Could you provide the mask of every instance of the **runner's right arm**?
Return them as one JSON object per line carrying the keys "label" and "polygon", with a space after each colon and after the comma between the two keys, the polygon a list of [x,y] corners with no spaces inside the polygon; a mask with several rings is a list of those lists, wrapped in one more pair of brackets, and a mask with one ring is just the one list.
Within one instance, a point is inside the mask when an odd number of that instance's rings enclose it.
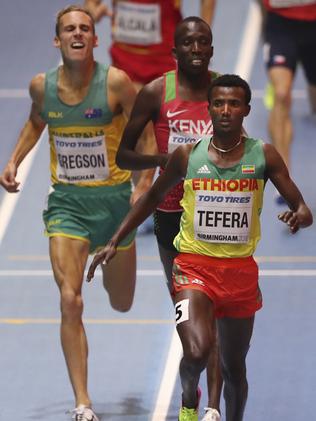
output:
{"label": "runner's right arm", "polygon": [[102,262],[106,263],[112,259],[116,253],[116,249],[121,240],[126,237],[129,233],[142,223],[155,209],[162,200],[166,193],[184,177],[186,173],[189,154],[192,148],[192,145],[187,145],[183,146],[179,146],[171,155],[164,172],[159,176],[149,191],[148,191],[142,196],[140,198],[131,209],[112,238],[104,248],[100,252],[96,254],[89,268],[87,278],[88,283],[93,278],[96,267]]}
{"label": "runner's right arm", "polygon": [[141,170],[160,166],[165,167],[169,154],[143,154],[136,151],[136,147],[138,140],[149,121],[155,122],[159,116],[162,91],[162,86],[163,80],[160,78],[144,86],[138,94],[128,122],[125,128],[117,155],[116,162],[120,168],[134,170]]}
{"label": "runner's right arm", "polygon": [[200,0],[200,7],[201,9],[200,14],[201,18],[211,26],[212,26],[212,24],[214,19],[216,4],[216,0]]}
{"label": "runner's right arm", "polygon": [[287,203],[290,209],[278,215],[279,220],[287,224],[292,234],[296,233],[301,228],[310,226],[313,222],[313,217],[310,210],[306,204],[300,191],[290,176],[286,165],[278,152],[272,144],[264,144],[264,151],[266,163],[266,177],[269,178]]}
{"label": "runner's right arm", "polygon": [[108,6],[104,4],[102,0],[85,0],[84,5],[85,8],[90,12],[94,19],[96,23],[100,21],[103,17],[112,17],[113,13]]}
{"label": "runner's right arm", "polygon": [[16,146],[0,178],[0,184],[9,192],[13,193],[19,191],[19,183],[16,179],[17,171],[19,166],[23,160],[36,144],[40,137],[46,125],[46,124],[39,115],[43,102],[44,94],[45,74],[39,74],[31,80],[29,91],[32,101],[30,115],[23,128],[20,133]]}
{"label": "runner's right arm", "polygon": [[[107,85],[107,99],[110,108],[114,114],[121,114],[122,112],[127,121],[129,119],[135,102],[137,93],[134,85],[129,77],[124,71],[114,67],[115,66],[110,66],[108,74]],[[150,168],[140,172],[135,188],[131,197],[131,204],[134,204],[138,197],[148,190],[152,184],[154,174],[154,170]],[[148,129],[141,131],[140,138],[143,145],[150,145]]]}

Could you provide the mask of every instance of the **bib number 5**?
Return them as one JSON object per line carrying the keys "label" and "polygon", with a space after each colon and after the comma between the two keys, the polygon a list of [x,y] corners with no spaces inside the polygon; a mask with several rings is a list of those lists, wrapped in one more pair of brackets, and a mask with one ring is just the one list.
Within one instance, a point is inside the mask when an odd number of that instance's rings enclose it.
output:
{"label": "bib number 5", "polygon": [[189,320],[189,299],[184,299],[175,304],[175,318],[176,324],[182,323],[183,322]]}

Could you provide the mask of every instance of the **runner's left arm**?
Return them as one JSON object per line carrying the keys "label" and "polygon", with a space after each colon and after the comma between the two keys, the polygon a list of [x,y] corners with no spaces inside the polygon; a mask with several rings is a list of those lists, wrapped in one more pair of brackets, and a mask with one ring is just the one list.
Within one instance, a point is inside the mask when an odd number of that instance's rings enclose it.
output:
{"label": "runner's left arm", "polygon": [[310,210],[306,204],[300,191],[290,176],[287,168],[282,158],[273,145],[269,144],[264,144],[264,150],[266,162],[266,177],[270,179],[281,195],[287,203],[290,209],[280,214],[278,218],[289,226],[290,231],[294,234],[301,228],[310,226],[313,222],[313,217]]}

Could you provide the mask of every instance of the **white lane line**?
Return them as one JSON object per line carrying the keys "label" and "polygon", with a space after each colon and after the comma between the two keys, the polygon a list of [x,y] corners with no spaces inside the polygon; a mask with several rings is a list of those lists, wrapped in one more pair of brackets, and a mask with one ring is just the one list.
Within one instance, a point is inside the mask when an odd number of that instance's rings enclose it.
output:
{"label": "white lane line", "polygon": [[254,256],[255,259],[257,263],[268,263],[266,262],[275,263],[315,263],[316,261],[316,256]]}
{"label": "white lane line", "polygon": [[[4,276],[13,277],[48,277],[53,276],[53,271],[49,269],[47,270],[32,270],[25,269],[27,270],[0,270],[0,277],[6,277]],[[149,276],[160,277],[164,276],[164,275],[163,271],[159,269],[160,270],[137,270],[137,276]],[[98,269],[95,274],[95,276],[101,276],[102,272]],[[87,272],[84,273],[87,274]]]}
{"label": "white lane line", "polygon": [[[83,320],[84,324],[103,325],[170,325],[175,323],[173,319],[100,319],[84,318]],[[22,325],[29,324],[43,325],[56,324],[60,324],[60,318],[0,318],[0,324]]]}
{"label": "white lane line", "polygon": [[314,269],[304,269],[300,270],[294,269],[275,269],[273,270],[259,270],[259,276],[266,277],[312,277],[316,276],[316,270]]}
{"label": "white lane line", "polygon": [[4,99],[15,98],[13,99],[20,98],[29,98],[29,93],[27,89],[0,89],[0,98],[6,98]]}
{"label": "white lane line", "polygon": [[[50,259],[48,254],[45,255],[9,255],[8,254],[7,259],[11,261],[49,261]],[[153,256],[147,255],[140,255],[136,257],[138,261],[149,261],[160,262],[159,256],[157,255],[151,255]],[[315,259],[316,261],[316,256]]]}
{"label": "white lane line", "polygon": [[39,140],[33,149],[26,157],[20,166],[18,170],[17,179],[20,183],[20,193],[10,193],[6,192],[1,202],[0,209],[0,222],[1,220],[0,229],[0,246],[7,229],[14,211],[15,207],[24,187],[26,180],[32,165],[32,163],[37,152],[39,147],[39,144],[46,131],[46,128]]}
{"label": "white lane line", "polygon": [[249,7],[247,19],[239,52],[237,63],[235,67],[235,74],[239,75],[246,80],[249,80],[250,75],[258,46],[260,37],[260,32],[262,19],[260,10],[260,6],[255,2],[252,1]]}
{"label": "white lane line", "polygon": [[159,421],[166,420],[176,380],[178,373],[178,369],[179,365],[182,355],[182,346],[176,329],[174,329],[170,346],[159,390],[153,414],[151,421]]}
{"label": "white lane line", "polygon": [[[259,276],[262,277],[316,277],[316,269],[263,269],[259,271]],[[52,270],[0,270],[0,277],[40,277],[52,277],[53,275]],[[161,270],[137,270],[137,276],[141,277],[145,276],[160,277],[164,277],[164,272]],[[98,277],[102,275],[101,271],[96,271],[95,277]]]}
{"label": "white lane line", "polygon": [[[262,263],[266,262],[275,263],[316,263],[316,256],[253,256],[257,263]],[[46,255],[8,255],[6,260],[13,261],[31,261],[35,262],[42,261],[49,261],[50,259],[48,254]],[[156,256],[142,256],[138,256],[138,261],[158,261],[160,257]]]}

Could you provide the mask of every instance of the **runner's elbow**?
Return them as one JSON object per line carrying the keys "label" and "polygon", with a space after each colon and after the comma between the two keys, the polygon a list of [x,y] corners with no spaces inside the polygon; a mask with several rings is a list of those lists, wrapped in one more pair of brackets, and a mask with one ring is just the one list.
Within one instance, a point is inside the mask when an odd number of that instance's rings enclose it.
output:
{"label": "runner's elbow", "polygon": [[119,149],[117,154],[116,157],[115,161],[117,166],[122,169],[130,169],[128,165],[129,161],[128,156],[126,156],[126,154],[125,150]]}

